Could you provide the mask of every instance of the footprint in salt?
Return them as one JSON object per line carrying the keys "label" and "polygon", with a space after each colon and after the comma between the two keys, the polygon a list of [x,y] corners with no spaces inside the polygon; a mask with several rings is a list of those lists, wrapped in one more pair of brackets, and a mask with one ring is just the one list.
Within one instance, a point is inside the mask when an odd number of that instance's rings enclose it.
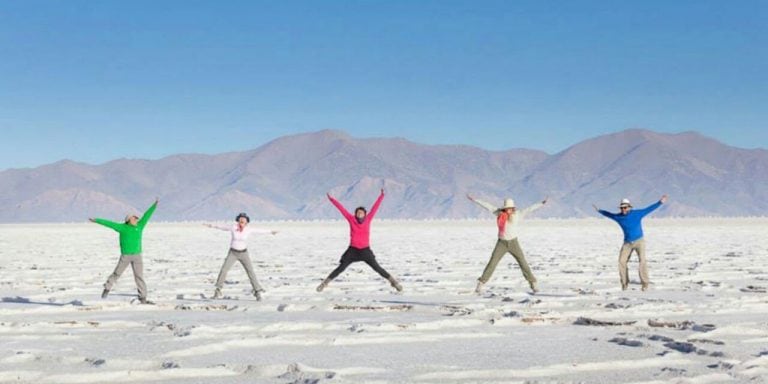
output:
{"label": "footprint in salt", "polygon": [[620,337],[616,337],[611,339],[607,342],[615,343],[619,345],[633,347],[640,347],[644,345],[641,341],[628,339],[626,338]]}
{"label": "footprint in salt", "polygon": [[106,360],[99,358],[86,358],[84,361],[93,367],[99,367],[105,364],[106,362]]}
{"label": "footprint in salt", "polygon": [[293,363],[287,367],[286,372],[278,376],[277,379],[291,380],[290,383],[318,383],[324,379],[332,379],[336,376],[336,372],[312,368],[299,363]]}

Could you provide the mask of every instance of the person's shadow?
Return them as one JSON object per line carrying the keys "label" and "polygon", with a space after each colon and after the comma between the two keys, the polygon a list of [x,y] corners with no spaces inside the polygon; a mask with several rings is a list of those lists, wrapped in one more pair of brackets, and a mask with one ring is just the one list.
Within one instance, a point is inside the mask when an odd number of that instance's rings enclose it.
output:
{"label": "person's shadow", "polygon": [[27,298],[17,296],[15,297],[3,297],[0,301],[4,303],[9,303],[24,304],[35,305],[60,306],[85,306],[80,300],[73,300],[69,302],[63,303],[49,302],[33,301]]}

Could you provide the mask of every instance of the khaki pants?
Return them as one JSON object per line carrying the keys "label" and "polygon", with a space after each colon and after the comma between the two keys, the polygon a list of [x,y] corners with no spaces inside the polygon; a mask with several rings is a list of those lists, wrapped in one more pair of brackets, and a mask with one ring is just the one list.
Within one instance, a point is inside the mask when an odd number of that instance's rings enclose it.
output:
{"label": "khaki pants", "polygon": [[225,281],[228,272],[236,260],[239,261],[245,270],[252,286],[255,291],[265,291],[259,284],[252,266],[251,260],[247,250],[239,251],[232,249],[230,249],[218,276],[215,286],[216,288],[221,289]]}
{"label": "khaki pants", "polygon": [[146,298],[147,292],[146,285],[143,276],[143,267],[142,254],[136,255],[121,255],[117,265],[113,273],[109,277],[104,285],[105,290],[110,290],[130,263],[133,272],[134,278],[140,298]]}
{"label": "khaki pants", "polygon": [[529,283],[535,283],[536,281],[526,260],[523,252],[518,242],[517,238],[510,240],[505,240],[499,239],[493,251],[490,259],[484,270],[482,275],[478,280],[485,284],[491,277],[495,270],[497,265],[503,256],[507,253],[511,253],[520,267],[524,277]]}
{"label": "khaki pants", "polygon": [[628,275],[628,268],[627,264],[633,250],[637,253],[639,260],[639,277],[643,286],[647,286],[649,282],[645,250],[645,244],[644,239],[641,238],[633,242],[624,243],[621,248],[619,258],[619,268],[620,280],[623,288],[626,288],[629,282]]}

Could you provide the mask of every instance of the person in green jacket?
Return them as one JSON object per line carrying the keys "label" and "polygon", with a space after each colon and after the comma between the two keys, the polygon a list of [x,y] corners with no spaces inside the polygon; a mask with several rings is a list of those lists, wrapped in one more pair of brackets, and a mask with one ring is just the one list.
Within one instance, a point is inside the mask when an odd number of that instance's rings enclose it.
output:
{"label": "person in green jacket", "polygon": [[110,228],[118,232],[119,236],[121,255],[114,271],[109,277],[106,282],[101,297],[106,298],[112,287],[127,267],[129,264],[132,268],[139,295],[139,299],[142,304],[147,304],[147,291],[145,282],[143,278],[142,245],[142,237],[144,229],[155,210],[158,203],[158,198],[155,201],[140,218],[132,214],[127,215],[124,223],[118,223],[99,218],[89,218],[90,221]]}

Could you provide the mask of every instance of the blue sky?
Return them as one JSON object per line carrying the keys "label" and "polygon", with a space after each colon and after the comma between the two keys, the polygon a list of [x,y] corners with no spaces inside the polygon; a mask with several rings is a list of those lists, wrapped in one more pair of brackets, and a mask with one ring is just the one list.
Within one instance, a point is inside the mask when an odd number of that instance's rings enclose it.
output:
{"label": "blue sky", "polygon": [[66,158],[95,164],[118,158],[157,158],[176,153],[213,153],[251,149],[283,135],[325,129],[342,129],[357,137],[401,137],[428,144],[467,144],[495,150],[524,147],[555,153],[584,139],[629,128],[644,128],[664,132],[696,131],[735,146],[768,148],[768,1],[353,1],[28,1],[0,0],[0,169],[36,166]]}

